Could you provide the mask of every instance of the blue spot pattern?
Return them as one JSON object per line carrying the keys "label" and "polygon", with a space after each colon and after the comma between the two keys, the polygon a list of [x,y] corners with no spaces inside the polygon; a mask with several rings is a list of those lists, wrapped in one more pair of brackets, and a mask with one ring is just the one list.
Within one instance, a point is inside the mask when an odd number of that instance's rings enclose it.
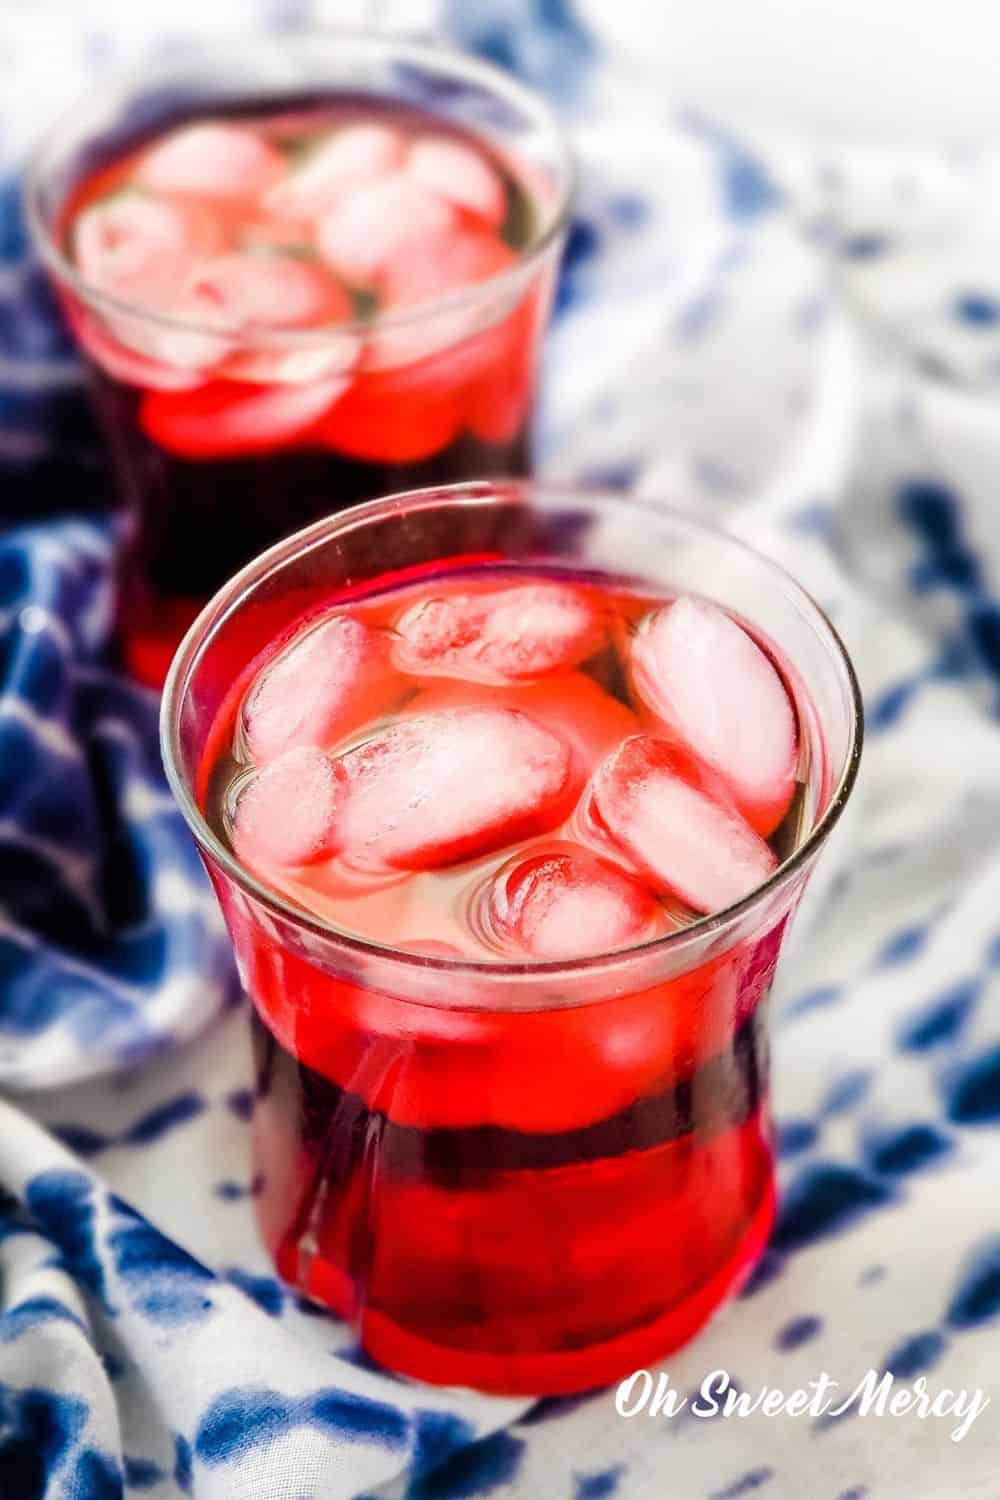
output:
{"label": "blue spot pattern", "polygon": [[524,1456],[525,1442],[507,1431],[499,1431],[466,1446],[429,1474],[415,1476],[406,1489],[405,1500],[476,1500],[512,1483],[516,1478]]}
{"label": "blue spot pattern", "polygon": [[588,86],[596,54],[593,40],[569,0],[493,0],[489,6],[471,6],[461,0],[445,0],[443,17],[446,29],[462,46],[519,75],[565,108],[580,103]]}
{"label": "blue spot pattern", "polygon": [[925,1052],[942,1044],[954,1041],[959,1035],[981,992],[981,980],[963,981],[950,987],[906,1020],[899,1029],[898,1042],[903,1051]]}
{"label": "blue spot pattern", "polygon": [[938,1330],[929,1330],[909,1337],[886,1357],[882,1363],[882,1368],[891,1372],[901,1381],[908,1381],[932,1368],[946,1350],[946,1340]]}
{"label": "blue spot pattern", "polygon": [[821,1333],[823,1326],[822,1320],[816,1316],[806,1315],[792,1320],[780,1330],[775,1339],[775,1347],[782,1352],[792,1351],[809,1342]]}
{"label": "blue spot pattern", "polygon": [[714,1491],[709,1500],[742,1500],[742,1497],[756,1493],[764,1488],[774,1476],[774,1470],[768,1466],[762,1466],[749,1471],[736,1479],[722,1489]]}
{"label": "blue spot pattern", "polygon": [[53,1133],[76,1153],[85,1157],[92,1157],[115,1146],[152,1146],[168,1134],[202,1115],[206,1108],[206,1101],[199,1094],[188,1091],[170,1099],[152,1109],[123,1131],[114,1135],[101,1133],[87,1126],[67,1124],[53,1126]]}
{"label": "blue spot pattern", "polygon": [[1000,299],[982,292],[965,291],[954,300],[953,309],[955,318],[970,328],[979,329],[994,329],[1000,322]]}
{"label": "blue spot pattern", "polygon": [[[7,529],[0,537],[0,704],[20,703],[20,713],[0,712],[0,884],[5,892],[5,921],[0,940],[0,1084],[5,1078],[5,1041],[18,1042],[7,1076],[16,1083],[18,1069],[40,1083],[47,1068],[73,1065],[78,1075],[135,1060],[138,1051],[153,1052],[220,1006],[235,984],[231,961],[211,911],[211,897],[191,842],[166,793],[159,761],[155,702],[107,670],[111,623],[109,535],[95,523],[68,519]],[[156,881],[170,872],[189,900],[168,910],[159,905]],[[154,1006],[168,986],[177,999],[150,1020]]]}
{"label": "blue spot pattern", "polygon": [[946,1314],[946,1320],[952,1328],[962,1330],[975,1328],[998,1317],[1000,1313],[1000,1238],[991,1238],[973,1249],[962,1269]]}
{"label": "blue spot pattern", "polygon": [[26,1298],[0,1314],[0,1343],[11,1343],[27,1332],[52,1322],[70,1323],[82,1331],[84,1326],[79,1317],[63,1303],[51,1296],[40,1295]]}
{"label": "blue spot pattern", "polygon": [[284,1303],[284,1290],[279,1282],[273,1277],[261,1275],[254,1275],[239,1268],[233,1268],[224,1274],[225,1278],[251,1298],[262,1311],[273,1317],[280,1316]]}
{"label": "blue spot pattern", "polygon": [[802,1168],[787,1186],[772,1243],[777,1250],[797,1249],[843,1230],[874,1210],[884,1207],[893,1197],[893,1188],[856,1168],[835,1162],[821,1162]]}
{"label": "blue spot pattern", "polygon": [[801,1119],[786,1119],[778,1124],[776,1131],[776,1144],[779,1155],[785,1157],[796,1155],[809,1149],[816,1144],[819,1137],[819,1127],[812,1121]]}
{"label": "blue spot pattern", "polygon": [[20,1500],[43,1500],[50,1475],[65,1474],[65,1465],[84,1429],[87,1415],[86,1404],[74,1397],[40,1389],[16,1391],[0,1383],[0,1474],[10,1494]]}
{"label": "blue spot pattern", "polygon": [[202,1417],[194,1442],[194,1451],[205,1464],[220,1465],[268,1444],[302,1426],[313,1427],[329,1435],[346,1440],[374,1442],[389,1449],[403,1448],[409,1437],[408,1421],[397,1407],[349,1391],[333,1388],[319,1391],[301,1400],[292,1400],[269,1388],[246,1387],[222,1392]]}
{"label": "blue spot pattern", "polygon": [[944,1084],[947,1115],[955,1123],[969,1125],[989,1125],[1000,1121],[1000,1044],[958,1065],[947,1075]]}
{"label": "blue spot pattern", "polygon": [[[215,1280],[213,1274],[114,1195],[98,1194],[92,1181],[82,1172],[69,1169],[45,1172],[29,1180],[25,1195],[29,1211],[44,1233],[58,1246],[62,1262],[110,1314],[117,1312],[108,1297],[108,1271],[112,1270],[135,1312],[156,1325],[171,1329],[204,1319],[215,1307],[209,1290]],[[106,1261],[102,1260],[102,1244],[97,1228],[99,1196],[104,1199]]]}
{"label": "blue spot pattern", "polygon": [[917,594],[945,588],[957,596],[962,606],[964,624],[963,643],[975,665],[996,684],[1000,682],[1000,603],[989,589],[980,559],[966,536],[963,511],[959,495],[952,487],[936,478],[910,480],[901,485],[896,501],[901,516],[915,534],[924,554],[912,570],[910,584]]}
{"label": "blue spot pattern", "polygon": [[186,1495],[192,1493],[193,1483],[193,1456],[190,1443],[183,1435],[177,1434],[174,1440],[174,1462],[173,1475],[175,1484],[182,1494]]}
{"label": "blue spot pattern", "polygon": [[833,1082],[827,1091],[821,1106],[821,1114],[828,1117],[838,1115],[850,1110],[868,1093],[872,1080],[871,1072],[864,1070],[852,1070]]}
{"label": "blue spot pattern", "polygon": [[63,1260],[84,1288],[106,1305],[105,1274],[97,1245],[93,1185],[84,1174],[76,1171],[55,1169],[35,1176],[27,1186],[25,1196],[28,1210],[44,1232],[59,1248]]}
{"label": "blue spot pattern", "polygon": [[724,211],[733,222],[745,224],[772,213],[782,205],[783,196],[767,166],[727,129],[689,109],[681,115],[679,122],[714,148],[718,156],[720,194]]}
{"label": "blue spot pattern", "polygon": [[415,1430],[412,1465],[415,1476],[423,1476],[438,1469],[451,1460],[466,1447],[475,1440],[476,1434],[474,1427],[464,1418],[454,1413],[430,1410],[422,1411],[415,1412]]}
{"label": "blue spot pattern", "polygon": [[903,1177],[912,1172],[921,1170],[950,1152],[953,1143],[942,1131],[928,1123],[920,1122],[872,1133],[865,1144],[865,1158],[873,1172]]}
{"label": "blue spot pattern", "polygon": [[859,234],[845,237],[838,246],[838,253],[848,259],[858,261],[874,260],[883,256],[892,248],[892,239],[886,234]]}
{"label": "blue spot pattern", "polygon": [[115,1208],[115,1225],[108,1234],[107,1241],[118,1277],[126,1289],[136,1310],[152,1322],[164,1327],[173,1327],[200,1321],[212,1311],[214,1306],[209,1290],[214,1276],[185,1251],[160,1233],[120,1200],[112,1200]]}
{"label": "blue spot pattern", "polygon": [[616,1464],[610,1468],[597,1472],[575,1474],[573,1500],[609,1500],[618,1492],[621,1481],[627,1471],[625,1464]]}

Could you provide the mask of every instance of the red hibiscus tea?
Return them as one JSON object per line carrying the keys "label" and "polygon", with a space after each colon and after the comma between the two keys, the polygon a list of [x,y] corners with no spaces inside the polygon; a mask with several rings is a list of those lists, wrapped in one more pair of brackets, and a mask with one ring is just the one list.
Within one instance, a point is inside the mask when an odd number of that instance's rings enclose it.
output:
{"label": "red hibiscus tea", "polygon": [[[376,1360],[427,1380],[511,1392],[580,1390],[615,1378],[683,1343],[744,1278],[766,1240],[774,1212],[765,1004],[787,919],[800,891],[817,828],[843,791],[852,755],[830,745],[801,665],[738,608],[675,583],[600,567],[600,547],[533,546],[519,557],[516,492],[461,491],[466,504],[512,506],[510,545],[351,579],[323,577],[336,532],[302,547],[308,570],[285,592],[280,559],[247,586],[243,638],[238,609],[216,641],[218,675],[187,758],[195,821],[255,1007],[260,1227],[283,1277],[353,1322]],[[404,498],[395,529],[419,532],[425,506],[452,507],[461,533],[461,498],[440,492]],[[627,503],[578,498],[579,518]],[[387,502],[363,510],[391,537]],[[690,524],[657,513],[649,531]]]}
{"label": "red hibiscus tea", "polygon": [[264,65],[212,88],[152,86],[129,93],[114,120],[90,131],[75,118],[71,134],[86,147],[70,160],[62,132],[35,174],[34,217],[66,311],[83,351],[128,513],[121,619],[125,660],[138,677],[159,685],[180,635],[211,593],[261,549],[311,520],[404,483],[437,483],[478,475],[526,473],[531,464],[531,419],[538,359],[565,203],[566,169],[554,131],[531,98],[493,70],[426,49],[344,37],[332,57],[318,40],[268,44],[271,65],[287,47],[297,82],[276,86]]}

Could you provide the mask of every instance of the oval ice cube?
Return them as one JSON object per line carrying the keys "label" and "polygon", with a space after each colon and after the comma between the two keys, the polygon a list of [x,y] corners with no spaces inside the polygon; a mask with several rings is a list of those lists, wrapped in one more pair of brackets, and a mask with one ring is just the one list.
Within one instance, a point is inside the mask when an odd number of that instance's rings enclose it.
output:
{"label": "oval ice cube", "polygon": [[348,387],[349,378],[337,376],[307,384],[271,386],[215,379],[192,390],[155,390],[144,395],[140,409],[140,425],[150,438],[171,453],[190,459],[224,458],[271,451],[293,442],[327,412]]}
{"label": "oval ice cube", "polygon": [[519,712],[503,709],[459,708],[400,719],[339,759],[348,787],[338,832],[344,861],[363,868],[428,869],[455,863],[554,827],[566,814],[577,790],[569,745]]}
{"label": "oval ice cube", "polygon": [[770,876],[778,864],[772,851],[725,796],[725,787],[715,784],[689,753],[674,743],[647,735],[630,736],[599,766],[592,780],[589,811],[599,829],[662,891],[673,893],[697,912],[715,913],[743,899]]}
{"label": "oval ice cube", "polygon": [[661,908],[648,888],[619,866],[582,847],[562,843],[514,860],[498,872],[488,890],[486,924],[505,944],[539,959],[572,959],[619,949],[652,936]]}
{"label": "oval ice cube", "polygon": [[313,863],[330,855],[336,846],[337,817],[343,794],[343,778],[339,767],[317,748],[301,745],[288,750],[255,774],[238,796],[233,826],[233,845],[239,857],[254,867],[272,862],[288,866]]}
{"label": "oval ice cube", "polygon": [[405,143],[400,133],[388,125],[374,122],[344,127],[317,145],[295,169],[267,195],[267,207],[287,217],[308,220],[317,217],[333,206],[350,190],[393,173],[403,165],[406,155]]}
{"label": "oval ice cube", "polygon": [[574,773],[582,784],[596,767],[623,739],[640,731],[640,721],[625,705],[605,691],[592,678],[580,671],[555,674],[532,682],[471,684],[453,679],[440,678],[407,703],[404,712],[417,714],[464,706],[513,709],[546,728],[570,746],[574,759]]}
{"label": "oval ice cube", "polygon": [[704,600],[683,596],[652,615],[642,625],[632,644],[631,665],[636,691],[652,712],[725,780],[738,807],[758,832],[769,835],[781,820],[793,798],[798,745],[795,715],[788,693],[771,661],[747,632],[723,610]]}
{"label": "oval ice cube", "polygon": [[460,142],[437,136],[428,136],[416,140],[411,148],[407,164],[408,171],[418,182],[480,218],[493,227],[498,227],[506,216],[506,195],[500,176],[475,149]]}
{"label": "oval ice cube", "polygon": [[404,257],[387,265],[384,275],[384,296],[387,307],[408,306],[487,279],[508,269],[516,262],[516,254],[493,233],[481,229],[465,228],[452,231],[423,244],[420,256]]}
{"label": "oval ice cube", "polygon": [[190,272],[181,291],[177,314],[184,319],[235,333],[256,328],[293,328],[337,322],[352,316],[352,302],[342,287],[319,266],[294,256],[278,254],[232,253],[200,262]]}
{"label": "oval ice cube", "polygon": [[286,174],[286,162],[282,154],[247,127],[231,123],[206,121],[181,127],[153,145],[143,157],[136,174],[136,180],[144,186],[160,193],[224,198],[253,197],[268,191]]}
{"label": "oval ice cube", "polygon": [[598,650],[604,636],[604,624],[590,599],[580,589],[554,582],[540,582],[465,594],[449,593],[425,599],[404,613],[396,625],[395,660],[402,670],[425,675],[439,675],[495,682],[535,678],[574,666]]}
{"label": "oval ice cube", "polygon": [[191,389],[201,383],[202,377],[197,371],[153,359],[131,347],[136,335],[133,320],[121,315],[106,324],[74,299],[65,296],[64,301],[71,325],[85,353],[110,376],[127,384],[146,389],[179,391]]}
{"label": "oval ice cube", "polygon": [[457,223],[457,212],[453,205],[421,185],[402,171],[355,189],[318,220],[316,231],[317,244],[322,255],[345,280],[362,285],[374,285],[395,259],[414,253],[422,241],[448,233]]}
{"label": "oval ice cube", "polygon": [[210,228],[176,205],[133,192],[122,193],[93,204],[80,214],[72,228],[72,252],[82,277],[103,292],[151,308],[162,308],[175,297],[197,254],[213,250],[215,240]]}
{"label": "oval ice cube", "polygon": [[432,456],[455,440],[461,419],[460,392],[431,369],[432,361],[424,361],[417,366],[361,374],[317,429],[317,439],[333,450],[364,462],[390,464],[415,463]]}
{"label": "oval ice cube", "polygon": [[[438,354],[447,360],[454,349],[455,380],[473,378],[503,357],[505,332],[512,299],[506,295],[501,306],[478,299],[456,307],[438,310],[396,327],[377,327],[373,337],[373,363],[380,368],[406,364]],[[484,230],[458,228],[421,241],[416,253],[398,256],[386,266],[380,277],[384,308],[401,310],[445,296],[498,275],[515,263],[516,255],[493,234]]]}
{"label": "oval ice cube", "polygon": [[248,692],[242,710],[241,733],[251,757],[258,765],[268,762],[294,745],[331,746],[352,729],[381,714],[400,689],[399,680],[391,670],[386,637],[348,614],[335,614],[301,632],[262,672]]}

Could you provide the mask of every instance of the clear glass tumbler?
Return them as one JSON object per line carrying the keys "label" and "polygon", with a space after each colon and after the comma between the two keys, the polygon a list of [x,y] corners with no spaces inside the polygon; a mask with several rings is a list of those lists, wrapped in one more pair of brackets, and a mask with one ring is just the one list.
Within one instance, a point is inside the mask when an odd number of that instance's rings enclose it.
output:
{"label": "clear glass tumbler", "polygon": [[[263,548],[329,512],[404,486],[530,473],[538,360],[572,195],[573,172],[566,142],[546,104],[499,69],[447,48],[363,33],[320,32],[218,41],[171,52],[166,60],[101,88],[56,124],[37,150],[25,187],[29,223],[86,361],[97,411],[108,438],[124,518],[121,629],[125,661],[135,675],[158,687],[183,632],[210,595]],[[329,107],[363,120],[373,109],[448,132],[485,151],[509,183],[508,216],[498,231],[514,252],[511,262],[485,279],[432,295],[410,290],[403,305],[374,310],[357,300],[350,319],[306,327],[243,326],[150,308],[85,280],[69,249],[70,222],[82,188],[138,147],[178,125],[209,118],[282,117]],[[288,226],[248,221],[234,195],[232,244],[266,256],[285,249],[269,240]]]}
{"label": "clear glass tumbler", "polygon": [[[163,700],[163,750],[168,776],[218,893],[253,1007],[257,1065],[256,1140],[260,1227],[282,1277],[349,1319],[370,1355],[387,1366],[431,1381],[510,1393],[571,1392],[616,1379],[687,1341],[746,1276],[769,1236],[776,1201],[768,1099],[767,998],[789,919],[854,783],[862,732],[858,687],[843,646],[821,611],[785,572],[738,541],[677,512],[611,494],[560,491],[541,484],[483,483],[392,496],[323,522],[274,547],[232,580],[199,617],[174,660]],[[644,591],[668,595],[695,590],[743,618],[781,663],[810,746],[803,830],[796,848],[766,883],[737,905],[663,938],[608,955],[555,963],[473,962],[409,953],[344,934],[259,882],[219,840],[203,813],[214,720],[233,683],[273,638],[306,610],[399,570],[482,555],[628,581]]]}

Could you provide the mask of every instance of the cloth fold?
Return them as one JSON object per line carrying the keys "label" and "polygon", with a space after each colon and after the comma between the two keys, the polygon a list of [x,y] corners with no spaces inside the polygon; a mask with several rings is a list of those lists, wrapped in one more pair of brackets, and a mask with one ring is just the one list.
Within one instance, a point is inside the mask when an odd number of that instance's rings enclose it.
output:
{"label": "cloth fold", "polygon": [[[1000,1121],[1000,727],[1000,529],[993,492],[1000,442],[993,392],[994,287],[968,199],[990,175],[984,157],[879,163],[753,142],[639,94],[564,4],[508,0],[488,8],[447,5],[437,17],[451,35],[545,87],[573,124],[583,175],[550,350],[542,442],[547,472],[652,494],[718,519],[786,563],[830,612],[855,658],[866,694],[869,741],[852,813],[828,851],[780,968],[775,996],[775,1101],[784,1201],[773,1243],[746,1293],[664,1368],[688,1396],[716,1369],[745,1391],[802,1386],[825,1370],[848,1392],[870,1367],[954,1388],[991,1385],[1000,1315],[1000,1244],[994,1208]],[[955,1444],[940,1420],[621,1418],[611,1393],[531,1404],[421,1387],[370,1367],[346,1329],[280,1285],[253,1230],[250,1052],[230,952],[214,902],[158,766],[155,699],[113,673],[107,655],[113,620],[109,533],[97,514],[102,469],[73,354],[18,226],[15,183],[22,144],[70,88],[117,62],[118,15],[89,30],[67,6],[0,18],[0,40],[18,64],[0,205],[0,696],[0,1498],[98,1500],[125,1495],[212,1500],[475,1500],[628,1500],[824,1496],[834,1500],[987,1494],[998,1468],[997,1427],[986,1418]]]}

